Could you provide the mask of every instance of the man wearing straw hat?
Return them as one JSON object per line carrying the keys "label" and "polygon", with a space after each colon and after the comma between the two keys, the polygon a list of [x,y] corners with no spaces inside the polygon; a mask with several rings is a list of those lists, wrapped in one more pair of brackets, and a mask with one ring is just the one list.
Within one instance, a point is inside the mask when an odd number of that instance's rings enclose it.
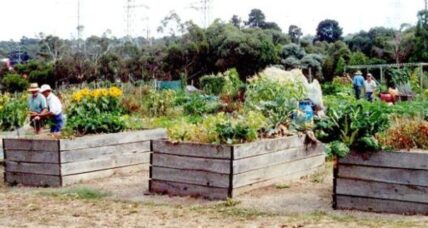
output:
{"label": "man wearing straw hat", "polygon": [[353,85],[355,92],[355,96],[358,101],[360,99],[361,91],[364,85],[365,80],[363,76],[362,77],[362,72],[358,70],[355,74],[354,78],[353,79]]}
{"label": "man wearing straw hat", "polygon": [[37,83],[32,83],[27,91],[32,94],[31,95],[28,100],[28,103],[31,125],[34,129],[35,130],[35,134],[39,134],[41,130],[43,125],[42,120],[42,116],[47,110],[47,103],[45,98],[41,93],[40,95],[40,90]]}

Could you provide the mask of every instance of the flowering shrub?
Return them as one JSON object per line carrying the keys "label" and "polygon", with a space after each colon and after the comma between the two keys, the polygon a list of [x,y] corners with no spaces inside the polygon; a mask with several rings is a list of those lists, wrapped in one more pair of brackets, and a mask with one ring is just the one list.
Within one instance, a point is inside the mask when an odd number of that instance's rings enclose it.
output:
{"label": "flowering shrub", "polygon": [[428,122],[418,118],[414,119],[402,118],[396,118],[391,127],[385,132],[377,136],[380,142],[388,149],[397,149],[395,150],[406,149],[408,150],[413,149],[428,149]]}
{"label": "flowering shrub", "polygon": [[72,94],[71,99],[71,103],[67,110],[68,118],[67,127],[73,131],[80,134],[101,133],[115,133],[124,130],[126,123],[123,117],[124,110],[121,104],[120,99],[123,94],[122,90],[116,87],[109,88],[104,88],[92,90],[88,89],[83,89]]}

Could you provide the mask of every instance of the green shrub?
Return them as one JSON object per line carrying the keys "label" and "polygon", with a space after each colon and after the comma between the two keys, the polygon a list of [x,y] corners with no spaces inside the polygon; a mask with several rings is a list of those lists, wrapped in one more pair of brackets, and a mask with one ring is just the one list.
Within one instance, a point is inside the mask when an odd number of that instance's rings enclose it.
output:
{"label": "green shrub", "polygon": [[21,92],[27,89],[29,84],[28,81],[28,80],[17,74],[7,74],[3,77],[2,82],[3,86],[4,86],[6,91],[13,93],[17,92]]}
{"label": "green shrub", "polygon": [[226,79],[223,75],[219,74],[220,75],[207,75],[200,78],[200,83],[201,87],[207,94],[216,95],[220,95],[223,91],[224,86],[226,85]]}
{"label": "green shrub", "polygon": [[196,94],[189,97],[188,96],[187,102],[184,103],[183,108],[185,114],[188,115],[199,115],[214,113],[219,109],[219,106],[218,99],[215,97]]}
{"label": "green shrub", "polygon": [[27,116],[27,101],[26,96],[15,97],[11,97],[7,95],[0,95],[0,130],[4,131],[8,131],[15,130],[23,126]]}

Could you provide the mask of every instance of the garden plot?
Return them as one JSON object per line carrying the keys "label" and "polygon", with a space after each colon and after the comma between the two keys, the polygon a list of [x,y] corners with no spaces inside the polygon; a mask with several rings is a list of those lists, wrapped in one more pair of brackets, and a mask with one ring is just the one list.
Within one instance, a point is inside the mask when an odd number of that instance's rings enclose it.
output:
{"label": "garden plot", "polygon": [[211,199],[226,199],[248,191],[254,189],[274,184],[282,180],[293,180],[318,171],[326,163],[322,144],[306,144],[305,136],[293,136],[281,138],[261,140],[257,142],[234,145],[216,145],[180,142],[181,143],[173,143],[163,140],[153,140],[153,152],[151,160],[149,191],[152,192],[183,196],[199,196]]}
{"label": "garden plot", "polygon": [[10,184],[20,184],[28,186],[41,186],[58,187],[67,185],[96,178],[107,177],[117,173],[124,173],[146,169],[148,169],[151,146],[150,140],[164,138],[166,137],[166,131],[162,129],[149,130],[89,136],[73,139],[49,140],[27,139],[4,139],[5,159],[5,181]]}
{"label": "garden plot", "polygon": [[333,206],[337,209],[352,209],[366,211],[406,214],[428,214],[428,153],[402,152],[379,152],[371,154],[361,154],[353,153],[344,158],[338,160],[338,164],[335,170],[334,183]]}

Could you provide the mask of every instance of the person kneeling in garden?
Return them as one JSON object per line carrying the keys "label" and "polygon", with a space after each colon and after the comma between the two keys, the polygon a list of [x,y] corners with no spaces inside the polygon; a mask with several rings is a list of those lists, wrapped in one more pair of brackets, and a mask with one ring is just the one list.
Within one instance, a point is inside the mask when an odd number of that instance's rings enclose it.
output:
{"label": "person kneeling in garden", "polygon": [[31,93],[31,95],[28,100],[28,104],[30,117],[30,125],[34,128],[35,134],[39,134],[41,130],[43,125],[43,121],[42,114],[47,112],[48,107],[47,106],[46,98],[41,94],[40,93],[40,88],[39,88],[37,83],[32,83],[27,91]]}
{"label": "person kneeling in garden", "polygon": [[40,91],[46,98],[48,109],[49,110],[42,114],[42,116],[50,119],[53,123],[51,127],[51,133],[56,134],[54,135],[59,135],[64,124],[64,118],[62,112],[62,106],[61,102],[58,97],[54,94],[52,92],[52,88],[48,85],[43,85],[40,90]]}

